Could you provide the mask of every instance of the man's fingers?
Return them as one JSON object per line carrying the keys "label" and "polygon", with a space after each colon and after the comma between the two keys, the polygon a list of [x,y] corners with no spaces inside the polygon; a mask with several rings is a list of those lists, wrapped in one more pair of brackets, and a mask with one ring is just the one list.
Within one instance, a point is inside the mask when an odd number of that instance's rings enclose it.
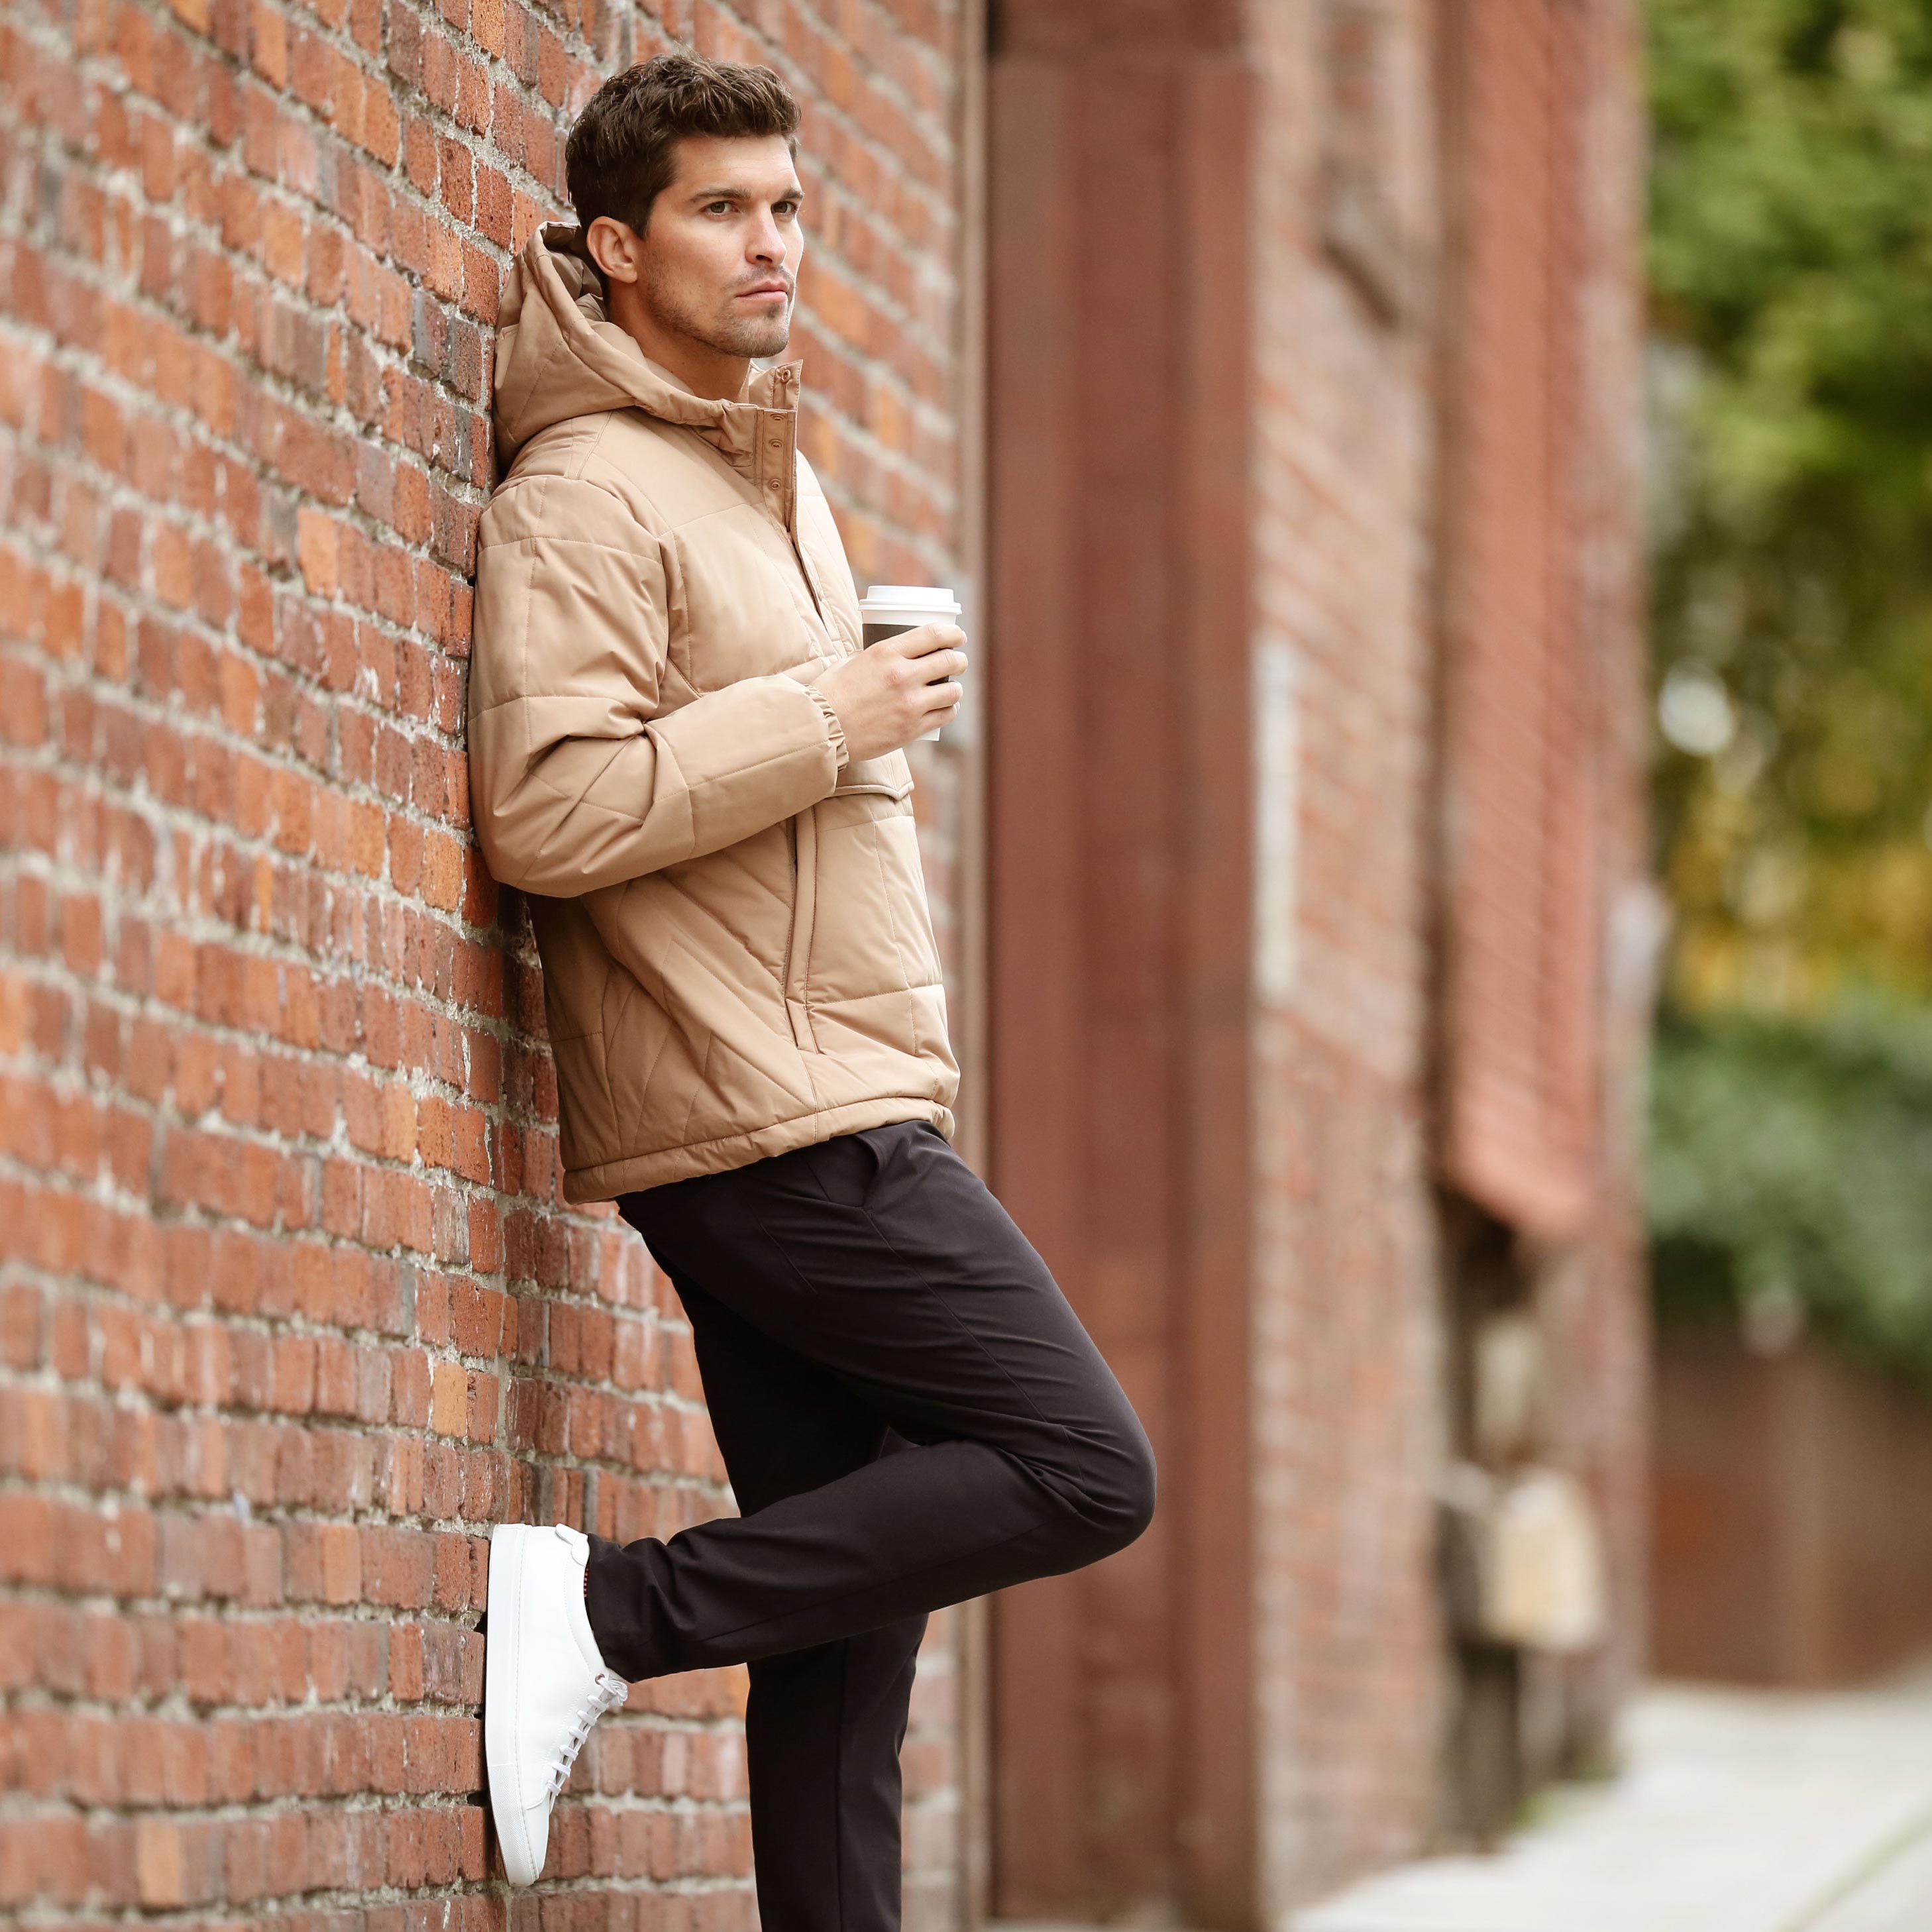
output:
{"label": "man's fingers", "polygon": [[956,676],[967,668],[963,653],[946,652],[902,661],[888,669],[888,680],[903,692],[921,692],[947,676]]}
{"label": "man's fingers", "polygon": [[917,627],[886,642],[894,646],[906,657],[922,658],[935,652],[956,651],[966,642],[964,632],[952,623],[931,623]]}
{"label": "man's fingers", "polygon": [[968,668],[968,660],[964,652],[952,650],[923,655],[904,660],[898,674],[907,682],[923,685],[931,683],[942,677],[956,676]]}
{"label": "man's fingers", "polygon": [[922,692],[922,712],[928,716],[934,710],[956,708],[963,697],[963,687],[955,682],[936,682],[924,686]]}

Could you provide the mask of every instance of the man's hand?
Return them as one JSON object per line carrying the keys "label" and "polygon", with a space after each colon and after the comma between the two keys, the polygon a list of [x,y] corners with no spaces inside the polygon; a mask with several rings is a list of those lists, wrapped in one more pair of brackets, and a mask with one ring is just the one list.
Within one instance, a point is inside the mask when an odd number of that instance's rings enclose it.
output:
{"label": "man's hand", "polygon": [[950,681],[967,668],[964,633],[956,625],[937,622],[921,626],[874,644],[828,669],[813,682],[836,712],[844,734],[848,758],[854,762],[873,758],[903,746],[955,717],[962,694],[959,684]]}

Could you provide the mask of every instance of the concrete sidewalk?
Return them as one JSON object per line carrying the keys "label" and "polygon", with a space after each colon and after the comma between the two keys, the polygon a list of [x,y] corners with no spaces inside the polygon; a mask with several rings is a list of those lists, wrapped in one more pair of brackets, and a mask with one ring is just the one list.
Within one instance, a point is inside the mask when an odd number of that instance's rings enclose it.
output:
{"label": "concrete sidewalk", "polygon": [[1626,1771],[1612,1783],[1561,1790],[1544,1803],[1536,1820],[1493,1856],[1429,1859],[1376,1877],[1295,1917],[1292,1932],[1932,1932],[1932,1674],[1864,1693],[1807,1695],[1670,1688],[1651,1690],[1634,1706],[1625,1725]]}

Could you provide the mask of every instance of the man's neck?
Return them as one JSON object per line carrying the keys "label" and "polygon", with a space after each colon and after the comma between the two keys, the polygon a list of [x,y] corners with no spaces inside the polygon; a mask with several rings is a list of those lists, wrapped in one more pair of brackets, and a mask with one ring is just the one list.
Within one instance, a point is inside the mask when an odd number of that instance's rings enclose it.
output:
{"label": "man's neck", "polygon": [[694,394],[708,400],[734,400],[742,392],[749,370],[749,358],[723,352],[688,335],[662,327],[633,286],[614,283],[610,289],[610,318],[630,336],[647,358],[668,371]]}

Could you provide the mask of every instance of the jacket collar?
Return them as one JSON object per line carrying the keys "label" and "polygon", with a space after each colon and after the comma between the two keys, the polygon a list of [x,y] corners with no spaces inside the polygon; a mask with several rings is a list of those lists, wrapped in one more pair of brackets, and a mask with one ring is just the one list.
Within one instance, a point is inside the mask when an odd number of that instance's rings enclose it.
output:
{"label": "jacket collar", "polygon": [[636,407],[658,419],[695,430],[746,477],[760,482],[789,470],[794,450],[801,364],[796,359],[752,372],[739,398],[721,401],[696,396],[665,369],[646,357],[632,338],[607,316],[600,279],[584,248],[581,229],[559,223],[541,227],[518,257],[500,314],[494,376],[494,412],[500,466],[506,468],[520,448],[542,430],[576,416],[616,408]]}

